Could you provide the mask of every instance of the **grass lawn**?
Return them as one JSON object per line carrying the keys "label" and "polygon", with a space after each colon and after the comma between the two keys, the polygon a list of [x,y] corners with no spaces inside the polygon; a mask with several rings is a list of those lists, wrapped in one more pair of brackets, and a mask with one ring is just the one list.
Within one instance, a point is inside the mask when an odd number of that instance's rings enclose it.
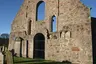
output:
{"label": "grass lawn", "polygon": [[48,61],[49,60],[36,59],[26,58],[14,57],[14,64],[70,64],[72,63],[60,62]]}

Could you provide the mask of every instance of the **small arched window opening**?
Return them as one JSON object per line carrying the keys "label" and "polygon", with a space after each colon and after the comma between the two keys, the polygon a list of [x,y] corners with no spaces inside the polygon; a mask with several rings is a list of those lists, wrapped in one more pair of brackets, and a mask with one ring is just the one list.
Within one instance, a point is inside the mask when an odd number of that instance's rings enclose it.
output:
{"label": "small arched window opening", "polygon": [[44,1],[40,1],[37,3],[36,12],[36,21],[39,21],[44,20],[45,16],[45,2]]}
{"label": "small arched window opening", "polygon": [[31,25],[32,21],[30,20],[28,24],[28,35],[32,34],[31,33]]}
{"label": "small arched window opening", "polygon": [[56,32],[56,16],[53,15],[51,21],[51,30],[52,32]]}

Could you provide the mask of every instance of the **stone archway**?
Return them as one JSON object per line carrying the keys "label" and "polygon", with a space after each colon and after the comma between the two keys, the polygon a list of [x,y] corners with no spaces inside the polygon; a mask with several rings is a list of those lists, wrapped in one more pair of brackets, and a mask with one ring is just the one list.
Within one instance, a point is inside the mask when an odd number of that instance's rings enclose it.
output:
{"label": "stone archway", "polygon": [[44,59],[45,57],[45,38],[43,34],[41,33],[37,33],[34,38],[34,43],[33,54],[33,58],[37,58]]}
{"label": "stone archway", "polygon": [[21,58],[22,54],[22,40],[24,40],[20,37],[16,37],[15,39],[15,43],[14,50],[16,56],[20,56]]}

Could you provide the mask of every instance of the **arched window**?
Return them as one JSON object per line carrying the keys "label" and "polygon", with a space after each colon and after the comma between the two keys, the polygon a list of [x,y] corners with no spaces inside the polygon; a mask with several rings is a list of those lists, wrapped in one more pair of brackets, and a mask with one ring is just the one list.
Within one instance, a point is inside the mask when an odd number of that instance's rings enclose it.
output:
{"label": "arched window", "polygon": [[40,1],[37,3],[36,12],[36,21],[39,21],[44,20],[45,16],[45,2],[44,1]]}
{"label": "arched window", "polygon": [[53,15],[51,21],[51,30],[52,32],[56,32],[56,16]]}
{"label": "arched window", "polygon": [[28,24],[28,35],[32,34],[31,33],[31,21],[32,23],[31,19]]}

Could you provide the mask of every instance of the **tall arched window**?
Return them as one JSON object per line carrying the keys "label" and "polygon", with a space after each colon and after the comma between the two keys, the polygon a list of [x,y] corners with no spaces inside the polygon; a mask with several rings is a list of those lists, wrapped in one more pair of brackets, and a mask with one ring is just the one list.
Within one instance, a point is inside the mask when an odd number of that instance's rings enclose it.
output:
{"label": "tall arched window", "polygon": [[32,23],[31,19],[28,24],[28,35],[32,34],[31,33],[31,21]]}
{"label": "tall arched window", "polygon": [[56,16],[53,15],[51,21],[51,30],[52,32],[56,32]]}
{"label": "tall arched window", "polygon": [[44,1],[40,1],[37,3],[36,12],[36,21],[39,21],[44,20],[45,16],[45,2]]}

